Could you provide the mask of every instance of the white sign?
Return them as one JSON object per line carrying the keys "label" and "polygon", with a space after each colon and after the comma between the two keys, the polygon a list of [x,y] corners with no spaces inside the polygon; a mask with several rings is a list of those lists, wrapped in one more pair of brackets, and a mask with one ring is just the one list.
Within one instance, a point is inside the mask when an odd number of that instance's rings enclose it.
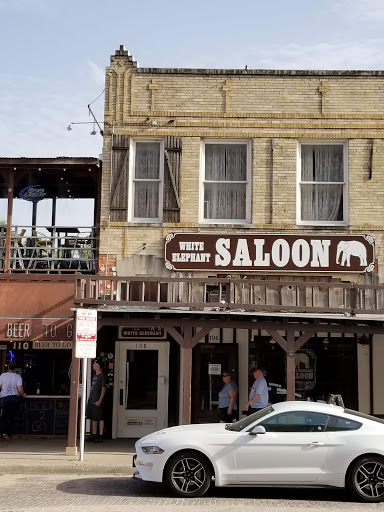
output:
{"label": "white sign", "polygon": [[126,426],[137,426],[152,427],[156,427],[157,422],[156,418],[130,418],[126,420]]}
{"label": "white sign", "polygon": [[221,364],[209,364],[208,367],[208,374],[211,375],[221,375]]}
{"label": "white sign", "polygon": [[97,325],[97,311],[90,309],[78,309],[76,316],[76,345],[75,356],[78,358],[96,358]]}

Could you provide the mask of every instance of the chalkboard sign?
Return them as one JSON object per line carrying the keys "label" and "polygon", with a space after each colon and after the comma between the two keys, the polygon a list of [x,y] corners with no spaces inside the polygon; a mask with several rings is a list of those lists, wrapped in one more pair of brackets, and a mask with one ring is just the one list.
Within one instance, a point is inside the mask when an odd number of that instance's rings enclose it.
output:
{"label": "chalkboard sign", "polygon": [[54,433],[57,435],[66,435],[68,432],[69,410],[69,400],[63,401],[65,400],[56,400],[56,407],[55,422]]}
{"label": "chalkboard sign", "polygon": [[18,407],[14,429],[14,434],[35,435],[66,435],[68,432],[69,408],[69,399],[58,399],[49,398],[45,399],[41,398],[37,399],[29,398],[27,399],[21,399]]}

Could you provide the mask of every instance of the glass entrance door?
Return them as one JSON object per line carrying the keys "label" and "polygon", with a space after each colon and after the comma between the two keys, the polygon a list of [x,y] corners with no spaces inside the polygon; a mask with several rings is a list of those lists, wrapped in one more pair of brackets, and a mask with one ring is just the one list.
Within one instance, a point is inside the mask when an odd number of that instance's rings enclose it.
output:
{"label": "glass entrance door", "polygon": [[118,392],[117,437],[129,437],[138,438],[167,426],[168,412],[168,380],[169,342],[154,343],[143,341],[139,342],[118,342],[119,351],[118,376],[117,386]]}

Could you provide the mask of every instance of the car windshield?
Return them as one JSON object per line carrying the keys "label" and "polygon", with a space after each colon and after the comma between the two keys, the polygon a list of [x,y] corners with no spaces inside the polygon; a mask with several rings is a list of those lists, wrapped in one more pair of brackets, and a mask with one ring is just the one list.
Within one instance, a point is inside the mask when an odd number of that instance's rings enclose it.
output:
{"label": "car windshield", "polygon": [[233,424],[228,424],[224,427],[228,430],[239,432],[246,428],[251,424],[269,414],[275,410],[271,407],[273,406],[269,406],[256,412],[250,415]]}
{"label": "car windshield", "polygon": [[378,418],[374,416],[369,415],[358,411],[348,409],[344,409],[344,412],[351,415],[356,416],[380,423],[384,424],[384,419]]}

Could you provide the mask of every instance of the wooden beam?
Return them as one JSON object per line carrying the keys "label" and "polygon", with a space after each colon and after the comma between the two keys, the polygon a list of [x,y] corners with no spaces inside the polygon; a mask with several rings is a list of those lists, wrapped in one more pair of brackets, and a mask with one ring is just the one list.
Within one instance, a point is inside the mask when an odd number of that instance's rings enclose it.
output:
{"label": "wooden beam", "polygon": [[281,347],[284,351],[285,352],[287,352],[287,343],[286,339],[282,336],[275,330],[273,330],[269,329],[268,331],[271,336]]}
{"label": "wooden beam", "polygon": [[183,336],[175,327],[171,326],[167,326],[165,327],[166,331],[177,341],[182,348],[184,345],[184,338]]}
{"label": "wooden beam", "polygon": [[[79,398],[78,400],[80,369],[80,359],[75,357],[75,348],[73,348],[72,353],[71,378],[70,393],[69,416],[67,446],[66,451],[67,455],[77,455],[77,435],[78,413],[78,406]],[[86,398],[84,395],[82,399]]]}
{"label": "wooden beam", "polygon": [[[98,325],[100,328],[104,326],[117,326],[162,327],[168,330],[168,326],[173,327],[185,327],[189,326],[198,327],[209,327],[210,329],[221,328],[254,329],[265,330],[269,332],[281,330],[287,332],[301,331],[311,333],[321,332],[344,333],[371,334],[384,334],[384,325],[368,324],[360,326],[356,320],[350,323],[344,323],[343,319],[332,319],[332,322],[338,322],[337,324],[313,322],[309,323],[298,321],[303,319],[292,318],[292,319],[282,318],[276,321],[262,320],[257,322],[241,319],[237,320],[233,319],[225,319],[213,320],[198,318],[191,315],[190,319],[170,317],[153,318],[147,317],[139,318],[105,317],[101,316]],[[288,321],[293,319],[295,323],[289,323]],[[155,310],[153,314],[159,314]]]}
{"label": "wooden beam", "polygon": [[311,332],[304,332],[296,339],[295,344],[294,352],[295,350],[295,352],[299,350],[313,335],[313,333]]}
{"label": "wooden beam", "polygon": [[286,379],[287,397],[287,401],[295,400],[295,337],[294,332],[287,332],[287,342],[286,365]]}
{"label": "wooden beam", "polygon": [[7,222],[5,242],[4,272],[6,273],[9,272],[10,268],[11,244],[12,240],[11,239],[12,223],[13,205],[14,183],[14,179],[13,170],[8,170],[8,193],[7,216]]}
{"label": "wooden beam", "polygon": [[181,347],[180,354],[180,365],[182,369],[182,393],[181,416],[181,424],[191,424],[191,393],[192,371],[192,348],[187,348]]}
{"label": "wooden beam", "polygon": [[178,342],[181,348],[180,353],[181,383],[181,415],[180,422],[183,424],[190,424],[191,420],[191,394],[192,372],[192,348],[211,331],[211,327],[205,327],[193,335],[193,328],[190,324],[189,326],[184,327],[183,335],[172,326],[167,326],[166,329],[171,336]]}

